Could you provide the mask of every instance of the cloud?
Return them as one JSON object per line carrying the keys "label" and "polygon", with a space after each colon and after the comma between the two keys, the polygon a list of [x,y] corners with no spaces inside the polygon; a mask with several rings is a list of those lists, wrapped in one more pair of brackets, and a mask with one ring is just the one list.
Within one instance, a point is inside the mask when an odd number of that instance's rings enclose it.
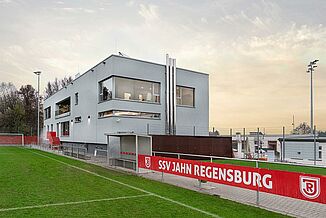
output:
{"label": "cloud", "polygon": [[14,2],[11,0],[0,0],[0,4],[5,4]]}
{"label": "cloud", "polygon": [[159,17],[158,11],[158,7],[155,5],[151,5],[153,4],[148,5],[140,4],[140,10],[138,11],[139,15],[140,15],[144,18],[146,22],[151,22],[157,20]]}
{"label": "cloud", "polygon": [[76,8],[70,7],[65,7],[63,8],[58,8],[61,10],[68,12],[76,13],[79,12],[89,13],[93,13],[96,11],[94,10],[80,7]]}

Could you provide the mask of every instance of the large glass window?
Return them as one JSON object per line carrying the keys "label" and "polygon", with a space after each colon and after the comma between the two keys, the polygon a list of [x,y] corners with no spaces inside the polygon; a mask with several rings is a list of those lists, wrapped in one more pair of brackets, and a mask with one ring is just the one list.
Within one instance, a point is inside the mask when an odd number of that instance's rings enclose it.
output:
{"label": "large glass window", "polygon": [[148,102],[154,102],[159,103],[160,101],[160,83],[147,81],[131,79],[127,78],[115,77],[115,97],[120,99],[129,100],[141,101]]}
{"label": "large glass window", "polygon": [[47,119],[51,118],[51,107],[48,107],[44,110],[45,114],[45,119]]}
{"label": "large glass window", "polygon": [[69,129],[69,121],[65,121],[67,122],[62,122],[61,125],[61,136],[69,136],[69,132],[70,134]]}
{"label": "large glass window", "polygon": [[135,111],[116,110],[108,110],[110,111],[106,111],[100,112],[98,114],[99,118],[111,117],[113,116],[130,117],[142,118],[155,119],[160,119],[160,113],[145,112]]}
{"label": "large glass window", "polygon": [[60,102],[56,103],[56,107],[57,111],[56,109],[55,114],[56,116],[70,112],[70,97],[67,98]]}
{"label": "large glass window", "polygon": [[177,105],[186,106],[194,107],[195,106],[194,102],[195,102],[194,96],[195,89],[193,88],[185,87],[181,86],[177,86],[176,89],[176,91]]}
{"label": "large glass window", "polygon": [[113,78],[110,78],[100,82],[99,85],[99,100],[100,102],[112,99],[112,84]]}

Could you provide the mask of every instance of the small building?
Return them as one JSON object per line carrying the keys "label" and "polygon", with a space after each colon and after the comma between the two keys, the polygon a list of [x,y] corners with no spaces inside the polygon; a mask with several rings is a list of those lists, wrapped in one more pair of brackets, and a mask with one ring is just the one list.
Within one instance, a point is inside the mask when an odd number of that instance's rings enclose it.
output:
{"label": "small building", "polygon": [[[318,163],[318,165],[326,165],[326,137],[316,137],[316,139],[311,135],[306,136],[296,136],[286,137],[284,140],[284,147],[282,148],[283,152],[283,159],[286,161],[303,163],[312,164],[316,160]],[[280,138],[279,140],[282,144],[283,140],[284,139]]]}
{"label": "small building", "polygon": [[201,135],[208,136],[209,128],[209,78],[208,74],[185,69],[177,68],[175,59],[166,57],[166,64],[161,64],[115,55],[111,55],[75,79],[68,85],[44,100],[44,138],[46,138],[46,132],[55,132],[63,144],[79,144],[88,148],[90,152],[96,147],[106,149],[106,140],[105,133],[124,133],[182,135]]}

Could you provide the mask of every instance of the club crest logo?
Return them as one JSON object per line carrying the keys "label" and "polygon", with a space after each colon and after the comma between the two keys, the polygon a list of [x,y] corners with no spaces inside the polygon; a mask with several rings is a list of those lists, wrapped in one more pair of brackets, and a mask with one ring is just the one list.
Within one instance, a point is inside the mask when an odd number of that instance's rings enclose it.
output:
{"label": "club crest logo", "polygon": [[151,165],[151,157],[145,157],[145,167],[149,169],[150,169]]}
{"label": "club crest logo", "polygon": [[305,197],[310,199],[314,199],[318,197],[320,193],[320,178],[317,178],[305,176],[300,176],[300,191]]}

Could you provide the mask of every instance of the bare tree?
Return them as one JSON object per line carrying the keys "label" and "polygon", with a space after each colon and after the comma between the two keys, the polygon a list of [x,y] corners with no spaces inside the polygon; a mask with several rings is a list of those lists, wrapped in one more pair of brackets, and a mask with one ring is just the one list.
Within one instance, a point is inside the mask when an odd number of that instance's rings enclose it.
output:
{"label": "bare tree", "polygon": [[52,82],[49,81],[45,89],[45,99],[49,97],[61,89],[65,87],[70,84],[73,80],[71,76],[67,77],[64,77],[64,78],[60,80],[57,78]]}
{"label": "bare tree", "polygon": [[306,122],[302,122],[304,123],[300,123],[293,131],[292,134],[299,134],[301,135],[306,134],[310,134],[311,132],[311,128]]}

